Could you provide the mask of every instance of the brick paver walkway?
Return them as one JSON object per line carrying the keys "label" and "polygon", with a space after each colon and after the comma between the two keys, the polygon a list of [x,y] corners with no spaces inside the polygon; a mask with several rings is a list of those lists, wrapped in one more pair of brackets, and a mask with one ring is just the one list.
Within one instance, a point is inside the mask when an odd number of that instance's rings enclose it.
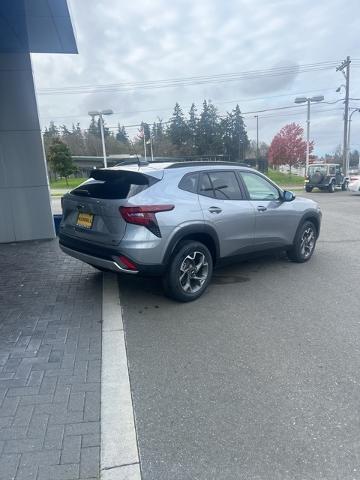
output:
{"label": "brick paver walkway", "polygon": [[77,479],[94,479],[99,477],[100,435],[100,371],[101,349],[101,274],[89,267],[62,254],[56,240],[50,241],[0,245],[0,479],[34,479],[38,480]]}

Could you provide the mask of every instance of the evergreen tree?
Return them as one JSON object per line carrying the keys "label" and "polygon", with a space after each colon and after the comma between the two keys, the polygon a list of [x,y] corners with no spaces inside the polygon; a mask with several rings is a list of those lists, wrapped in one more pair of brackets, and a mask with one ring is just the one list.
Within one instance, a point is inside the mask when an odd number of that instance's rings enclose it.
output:
{"label": "evergreen tree", "polygon": [[221,135],[220,121],[216,107],[209,101],[204,100],[203,107],[198,124],[197,133],[197,150],[200,155],[210,155],[219,154],[223,152],[222,138]]}
{"label": "evergreen tree", "polygon": [[124,126],[120,126],[120,124],[118,124],[118,130],[116,136],[116,140],[120,142],[120,143],[127,144],[129,141],[128,136],[126,130]]}
{"label": "evergreen tree", "polygon": [[55,138],[60,138],[60,132],[58,128],[52,120],[49,125],[49,127],[45,127],[45,130],[43,135],[44,147],[46,155],[47,157],[48,155],[50,146]]}
{"label": "evergreen tree", "polygon": [[[97,137],[101,138],[101,135],[100,118],[98,118],[95,121],[95,117],[92,117],[88,130],[89,134],[93,135]],[[110,134],[110,130],[109,130],[104,121],[104,138],[108,137]]]}
{"label": "evergreen tree", "polygon": [[184,118],[184,115],[180,106],[179,103],[176,103],[174,109],[173,115],[172,115],[168,129],[168,134],[171,141],[174,145],[181,146],[186,142],[187,136],[187,125]]}
{"label": "evergreen tree", "polygon": [[189,144],[190,144],[193,152],[196,148],[197,137],[196,139],[196,137],[198,125],[198,119],[197,114],[196,107],[194,103],[193,102],[189,111],[189,118],[187,122],[187,132]]}
{"label": "evergreen tree", "polygon": [[139,137],[142,141],[143,140],[143,136],[145,136],[145,141],[148,141],[150,138],[150,128],[149,124],[145,122],[141,122],[141,126],[139,130]]}
{"label": "evergreen tree", "polygon": [[222,133],[225,153],[229,155],[232,161],[243,161],[246,156],[246,152],[249,146],[249,142],[245,126],[239,105],[236,105],[235,109],[228,113],[222,123]]}

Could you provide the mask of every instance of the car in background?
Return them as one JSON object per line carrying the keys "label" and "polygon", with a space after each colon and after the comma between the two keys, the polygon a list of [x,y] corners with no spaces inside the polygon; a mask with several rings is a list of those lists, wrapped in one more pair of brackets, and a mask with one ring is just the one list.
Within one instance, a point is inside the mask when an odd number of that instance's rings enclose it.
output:
{"label": "car in background", "polygon": [[176,162],[123,165],[93,171],[90,178],[62,198],[63,217],[60,226],[59,239],[61,249],[66,253],[101,270],[108,270],[130,275],[162,275],[166,294],[175,299],[184,302],[195,300],[205,291],[211,280],[213,268],[226,259],[277,249],[286,250],[289,258],[294,262],[303,263],[311,258],[320,232],[321,212],[317,203],[307,198],[296,198],[292,192],[284,191],[258,171],[228,162],[189,162]]}
{"label": "car in background", "polygon": [[311,192],[315,188],[332,193],[338,188],[344,191],[348,189],[349,179],[343,172],[340,164],[329,164],[319,163],[317,164],[311,164],[308,168],[307,174],[305,180],[305,188],[306,192]]}
{"label": "car in background", "polygon": [[349,181],[348,190],[352,192],[352,193],[356,193],[360,194],[360,175],[351,175]]}

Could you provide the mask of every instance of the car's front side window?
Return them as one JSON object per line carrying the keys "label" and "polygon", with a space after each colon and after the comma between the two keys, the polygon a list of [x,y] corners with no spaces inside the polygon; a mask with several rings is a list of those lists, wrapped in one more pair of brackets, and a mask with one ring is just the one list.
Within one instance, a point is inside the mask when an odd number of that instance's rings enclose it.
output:
{"label": "car's front side window", "polygon": [[246,186],[251,200],[266,200],[270,201],[279,199],[279,191],[269,182],[264,178],[256,174],[248,172],[241,172],[241,175]]}

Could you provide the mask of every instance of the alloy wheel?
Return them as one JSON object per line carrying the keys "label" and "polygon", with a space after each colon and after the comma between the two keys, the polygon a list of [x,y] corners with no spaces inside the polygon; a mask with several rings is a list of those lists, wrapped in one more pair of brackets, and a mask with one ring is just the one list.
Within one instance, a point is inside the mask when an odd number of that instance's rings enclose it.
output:
{"label": "alloy wheel", "polygon": [[310,257],[312,253],[315,246],[315,233],[313,228],[311,227],[307,227],[304,231],[301,238],[300,247],[301,255],[306,259]]}
{"label": "alloy wheel", "polygon": [[207,279],[209,271],[209,266],[205,254],[199,251],[194,251],[186,256],[182,262],[180,267],[180,271],[179,280],[181,287],[185,292],[190,293],[195,293],[200,290]]}

